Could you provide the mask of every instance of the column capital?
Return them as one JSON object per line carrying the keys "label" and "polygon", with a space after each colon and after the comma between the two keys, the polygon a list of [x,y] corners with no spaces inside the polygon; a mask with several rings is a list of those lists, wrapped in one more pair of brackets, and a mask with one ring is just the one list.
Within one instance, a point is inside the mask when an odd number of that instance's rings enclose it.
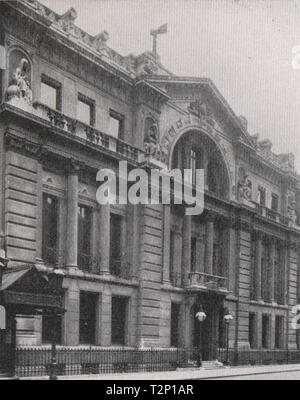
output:
{"label": "column capital", "polygon": [[205,212],[205,222],[215,222],[216,218],[217,218],[217,214],[213,211],[210,210],[206,211]]}
{"label": "column capital", "polygon": [[79,175],[79,174],[84,167],[85,164],[84,163],[79,161],[72,158],[71,158],[66,162],[65,169],[67,174],[72,175]]}

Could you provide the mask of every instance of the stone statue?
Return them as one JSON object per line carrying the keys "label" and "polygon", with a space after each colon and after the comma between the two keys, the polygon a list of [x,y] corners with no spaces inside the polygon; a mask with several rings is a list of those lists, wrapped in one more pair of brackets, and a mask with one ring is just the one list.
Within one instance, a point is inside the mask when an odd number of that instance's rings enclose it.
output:
{"label": "stone statue", "polygon": [[6,92],[8,100],[10,100],[15,97],[17,97],[25,100],[28,104],[32,105],[32,92],[29,79],[29,74],[30,66],[28,61],[26,58],[22,58],[12,77],[11,83]]}
{"label": "stone statue", "polygon": [[247,173],[238,183],[238,188],[239,198],[242,200],[251,201],[252,197],[252,184],[248,177]]}

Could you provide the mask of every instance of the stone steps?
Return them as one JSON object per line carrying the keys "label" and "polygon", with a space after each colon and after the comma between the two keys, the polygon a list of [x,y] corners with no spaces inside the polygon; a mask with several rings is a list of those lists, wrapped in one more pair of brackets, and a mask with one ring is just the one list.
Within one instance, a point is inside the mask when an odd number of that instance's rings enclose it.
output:
{"label": "stone steps", "polygon": [[[200,368],[207,370],[212,370],[225,368],[225,366],[220,362],[216,360],[212,360],[214,361],[203,361],[202,363],[202,367]],[[197,362],[192,360],[189,360],[188,363],[189,366],[186,368],[182,368],[182,370],[196,370],[200,369],[197,366]]]}

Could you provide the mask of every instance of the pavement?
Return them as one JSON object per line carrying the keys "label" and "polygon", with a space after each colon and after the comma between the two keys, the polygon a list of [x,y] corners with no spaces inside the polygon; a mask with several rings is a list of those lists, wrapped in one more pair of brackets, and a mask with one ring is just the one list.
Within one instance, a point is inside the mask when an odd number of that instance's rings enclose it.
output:
{"label": "pavement", "polygon": [[[141,380],[153,381],[180,380],[178,381],[189,380],[211,380],[226,379],[230,380],[231,378],[243,380],[243,377],[248,379],[252,377],[256,379],[264,379],[269,376],[274,376],[273,380],[277,380],[276,376],[291,376],[295,379],[300,380],[300,364],[294,365],[285,365],[263,366],[231,367],[221,368],[212,370],[196,369],[192,369],[173,371],[138,373],[109,374],[81,376],[62,376],[58,377],[58,380],[93,380],[132,381],[143,381]],[[44,380],[49,378],[44,377],[42,378],[26,378],[26,380]]]}

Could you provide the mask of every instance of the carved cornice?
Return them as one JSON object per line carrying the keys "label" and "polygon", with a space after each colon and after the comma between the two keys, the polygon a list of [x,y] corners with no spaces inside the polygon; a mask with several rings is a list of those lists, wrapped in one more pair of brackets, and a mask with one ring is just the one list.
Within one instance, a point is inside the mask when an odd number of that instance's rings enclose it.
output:
{"label": "carved cornice", "polygon": [[27,155],[38,160],[40,160],[46,153],[46,151],[42,144],[32,142],[27,139],[26,138],[17,136],[13,134],[9,131],[6,131],[5,136],[5,143],[7,151],[13,151]]}

